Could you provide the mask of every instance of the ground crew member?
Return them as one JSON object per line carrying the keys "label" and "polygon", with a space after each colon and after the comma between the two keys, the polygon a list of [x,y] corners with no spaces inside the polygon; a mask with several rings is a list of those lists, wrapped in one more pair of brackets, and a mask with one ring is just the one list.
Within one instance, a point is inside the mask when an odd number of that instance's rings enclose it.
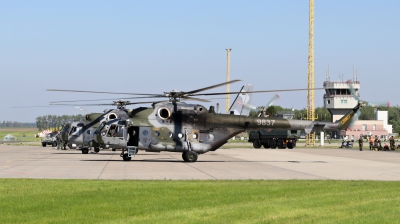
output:
{"label": "ground crew member", "polygon": [[390,145],[390,150],[395,150],[395,143],[394,138],[392,135],[389,139]]}
{"label": "ground crew member", "polygon": [[363,135],[361,134],[358,141],[359,143],[359,147],[360,151],[363,151],[362,146],[363,148]]}
{"label": "ground crew member", "polygon": [[369,139],[370,150],[374,149],[373,148],[374,140],[372,136],[372,134]]}
{"label": "ground crew member", "polygon": [[380,144],[380,140],[379,140],[377,135],[375,135],[374,145],[375,151],[379,151],[380,150],[380,146],[379,148]]}

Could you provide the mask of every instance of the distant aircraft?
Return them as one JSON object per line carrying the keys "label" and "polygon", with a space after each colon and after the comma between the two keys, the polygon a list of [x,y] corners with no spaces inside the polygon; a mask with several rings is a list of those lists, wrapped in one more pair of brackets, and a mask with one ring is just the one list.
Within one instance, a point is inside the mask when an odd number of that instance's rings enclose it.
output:
{"label": "distant aircraft", "polygon": [[249,114],[252,109],[256,109],[257,108],[251,105],[250,106],[253,88],[253,84],[246,84],[241,88],[240,92],[236,97],[229,110],[230,114],[241,115],[249,115]]}

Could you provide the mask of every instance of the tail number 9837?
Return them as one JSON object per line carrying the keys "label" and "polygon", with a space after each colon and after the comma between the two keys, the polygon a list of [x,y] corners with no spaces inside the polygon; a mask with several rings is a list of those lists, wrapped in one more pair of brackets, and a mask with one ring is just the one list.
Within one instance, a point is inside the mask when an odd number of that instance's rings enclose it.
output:
{"label": "tail number 9837", "polygon": [[262,119],[258,119],[256,120],[257,124],[258,125],[269,126],[273,126],[275,121],[276,120]]}

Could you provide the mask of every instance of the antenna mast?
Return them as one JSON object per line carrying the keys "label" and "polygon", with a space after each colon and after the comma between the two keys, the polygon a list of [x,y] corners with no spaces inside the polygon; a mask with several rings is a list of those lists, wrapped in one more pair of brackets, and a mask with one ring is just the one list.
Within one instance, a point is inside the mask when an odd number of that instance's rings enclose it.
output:
{"label": "antenna mast", "polygon": [[[227,53],[227,67],[226,78],[226,82],[229,82],[230,80],[230,55],[231,49],[226,49]],[[226,113],[230,112],[229,111],[230,105],[230,94],[226,94]],[[227,84],[226,87],[226,91],[227,93],[230,92],[230,84]]]}
{"label": "antenna mast", "polygon": [[[308,86],[307,107],[307,120],[312,121],[314,121],[315,117],[314,92],[314,0],[310,0],[309,3],[310,10],[309,13],[309,41],[308,64]],[[313,133],[309,133],[306,137],[306,146],[314,146],[315,144],[315,134]]]}

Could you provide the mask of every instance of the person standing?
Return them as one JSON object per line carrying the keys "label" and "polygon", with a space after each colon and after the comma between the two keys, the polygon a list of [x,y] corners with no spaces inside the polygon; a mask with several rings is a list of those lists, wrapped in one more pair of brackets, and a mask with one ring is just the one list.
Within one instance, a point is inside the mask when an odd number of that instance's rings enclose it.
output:
{"label": "person standing", "polygon": [[395,150],[395,143],[394,138],[392,135],[389,139],[390,146],[390,150]]}
{"label": "person standing", "polygon": [[359,145],[359,150],[362,151],[363,151],[362,147],[363,149],[363,135],[361,134],[358,141]]}
{"label": "person standing", "polygon": [[374,140],[372,136],[372,134],[369,139],[370,150],[374,149],[373,148]]}

